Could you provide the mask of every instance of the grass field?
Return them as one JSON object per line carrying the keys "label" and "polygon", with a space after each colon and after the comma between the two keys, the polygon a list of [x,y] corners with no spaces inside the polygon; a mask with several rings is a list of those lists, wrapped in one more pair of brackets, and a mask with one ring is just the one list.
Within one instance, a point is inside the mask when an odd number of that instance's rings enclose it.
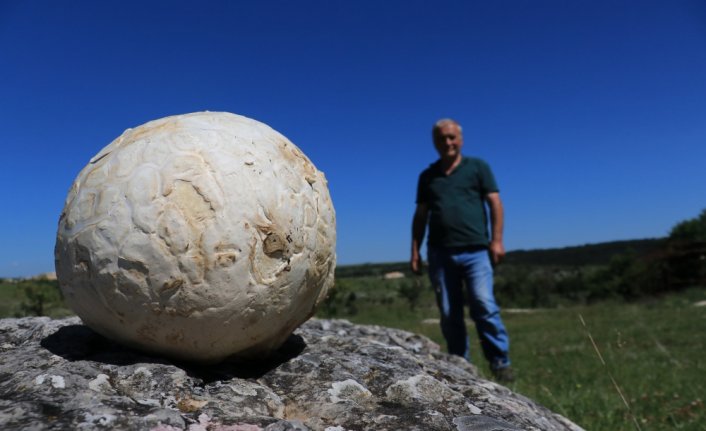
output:
{"label": "grass field", "polygon": [[[684,292],[635,304],[609,303],[555,309],[504,311],[503,316],[511,337],[511,355],[518,379],[508,387],[567,417],[588,430],[706,430],[706,358],[706,307],[693,305],[706,299],[706,289],[694,289]],[[355,322],[397,327],[426,335],[443,346],[443,339],[436,323],[423,323],[438,317],[435,306],[426,303],[413,312],[404,307],[366,306],[348,319]],[[473,347],[472,358],[482,373],[489,377],[487,366],[482,359],[473,327],[469,324]]]}
{"label": "grass field", "polygon": [[0,283],[0,318],[5,317],[19,317],[27,315],[44,315],[56,318],[68,316],[74,314],[64,304],[55,281],[43,280],[25,280],[14,282],[3,280]]}

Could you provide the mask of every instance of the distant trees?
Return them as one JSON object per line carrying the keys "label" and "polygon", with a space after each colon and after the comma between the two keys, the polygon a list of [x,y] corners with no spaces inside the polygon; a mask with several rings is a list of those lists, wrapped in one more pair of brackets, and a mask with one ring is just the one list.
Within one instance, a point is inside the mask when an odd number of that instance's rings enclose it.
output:
{"label": "distant trees", "polygon": [[2,298],[0,305],[0,318],[14,316],[12,317],[35,316],[50,316],[54,317],[71,315],[71,311],[66,308],[61,291],[56,280],[49,280],[45,278],[33,278],[35,279],[5,280],[0,280],[0,294]]}
{"label": "distant trees", "polygon": [[686,242],[691,243],[702,243],[706,242],[706,209],[704,209],[698,217],[681,222],[674,226],[671,231],[669,237],[670,241]]}
{"label": "distant trees", "polygon": [[706,208],[698,217],[681,222],[674,226],[669,235],[666,251],[667,282],[674,288],[686,287],[692,285],[706,286]]}
{"label": "distant trees", "polygon": [[[506,307],[553,307],[614,299],[628,301],[691,287],[706,287],[706,209],[698,217],[677,223],[667,238],[621,241],[545,250],[522,250],[508,253],[506,260],[496,271],[495,289],[499,302]],[[354,316],[371,308],[405,308],[407,313],[417,312],[427,304],[433,307],[434,299],[427,277],[412,277],[407,262],[339,266],[336,271],[336,287],[331,290],[321,312],[324,317],[343,316]],[[383,275],[393,270],[405,273],[406,277],[395,280],[384,280]]]}
{"label": "distant trees", "polygon": [[[699,216],[676,224],[666,240],[598,244],[594,246],[574,247],[566,249],[567,255],[561,256],[561,250],[540,251],[535,256],[531,250],[515,257],[514,261],[537,262],[533,264],[514,265],[511,258],[497,269],[496,290],[500,302],[504,305],[531,307],[550,307],[565,303],[581,303],[609,299],[633,300],[639,298],[690,287],[706,287],[706,209]],[[619,245],[629,245],[628,249],[620,252],[601,256],[594,255],[612,249]],[[593,254],[582,266],[577,258]],[[607,264],[595,264],[602,259],[609,259]],[[561,265],[571,261],[571,266]]]}

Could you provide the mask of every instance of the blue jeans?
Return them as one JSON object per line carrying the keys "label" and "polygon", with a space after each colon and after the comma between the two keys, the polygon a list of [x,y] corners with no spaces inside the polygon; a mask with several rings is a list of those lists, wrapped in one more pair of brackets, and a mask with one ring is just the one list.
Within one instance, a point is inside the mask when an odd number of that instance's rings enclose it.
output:
{"label": "blue jeans", "polygon": [[463,250],[430,246],[428,250],[429,276],[434,289],[441,316],[441,329],[448,345],[448,352],[470,359],[470,349],[464,319],[464,311],[463,284],[466,284],[470,309],[470,316],[474,321],[484,355],[493,370],[501,369],[510,365],[509,352],[509,337],[500,316],[500,310],[493,295],[493,270],[487,250]]}

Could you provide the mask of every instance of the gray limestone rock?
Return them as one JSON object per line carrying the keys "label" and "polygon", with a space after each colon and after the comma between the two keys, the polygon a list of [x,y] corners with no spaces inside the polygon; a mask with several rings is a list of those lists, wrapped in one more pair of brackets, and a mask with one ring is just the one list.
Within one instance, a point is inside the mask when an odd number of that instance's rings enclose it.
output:
{"label": "gray limestone rock", "polygon": [[229,359],[215,365],[177,362],[131,350],[96,333],[76,318],[57,320],[42,318],[0,319],[0,429],[44,430],[93,429],[173,431],[264,431],[429,430],[480,431],[582,430],[567,419],[504,387],[479,377],[474,367],[461,359],[440,352],[436,344],[419,335],[384,327],[355,325],[341,320],[312,320],[303,325],[270,357],[256,361]]}

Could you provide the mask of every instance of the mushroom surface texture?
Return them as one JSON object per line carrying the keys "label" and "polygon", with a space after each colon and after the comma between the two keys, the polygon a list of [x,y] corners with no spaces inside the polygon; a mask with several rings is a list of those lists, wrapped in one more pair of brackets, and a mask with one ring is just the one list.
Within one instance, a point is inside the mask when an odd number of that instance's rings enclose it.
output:
{"label": "mushroom surface texture", "polygon": [[335,264],[335,214],[325,178],[299,148],[269,126],[242,116],[221,112],[201,112],[161,118],[125,132],[97,154],[79,174],[69,192],[59,222],[55,251],[56,273],[66,302],[87,325],[100,334],[129,346],[179,359],[214,363],[232,355],[246,358],[263,357],[279,347],[299,325],[311,317],[333,284]]}

